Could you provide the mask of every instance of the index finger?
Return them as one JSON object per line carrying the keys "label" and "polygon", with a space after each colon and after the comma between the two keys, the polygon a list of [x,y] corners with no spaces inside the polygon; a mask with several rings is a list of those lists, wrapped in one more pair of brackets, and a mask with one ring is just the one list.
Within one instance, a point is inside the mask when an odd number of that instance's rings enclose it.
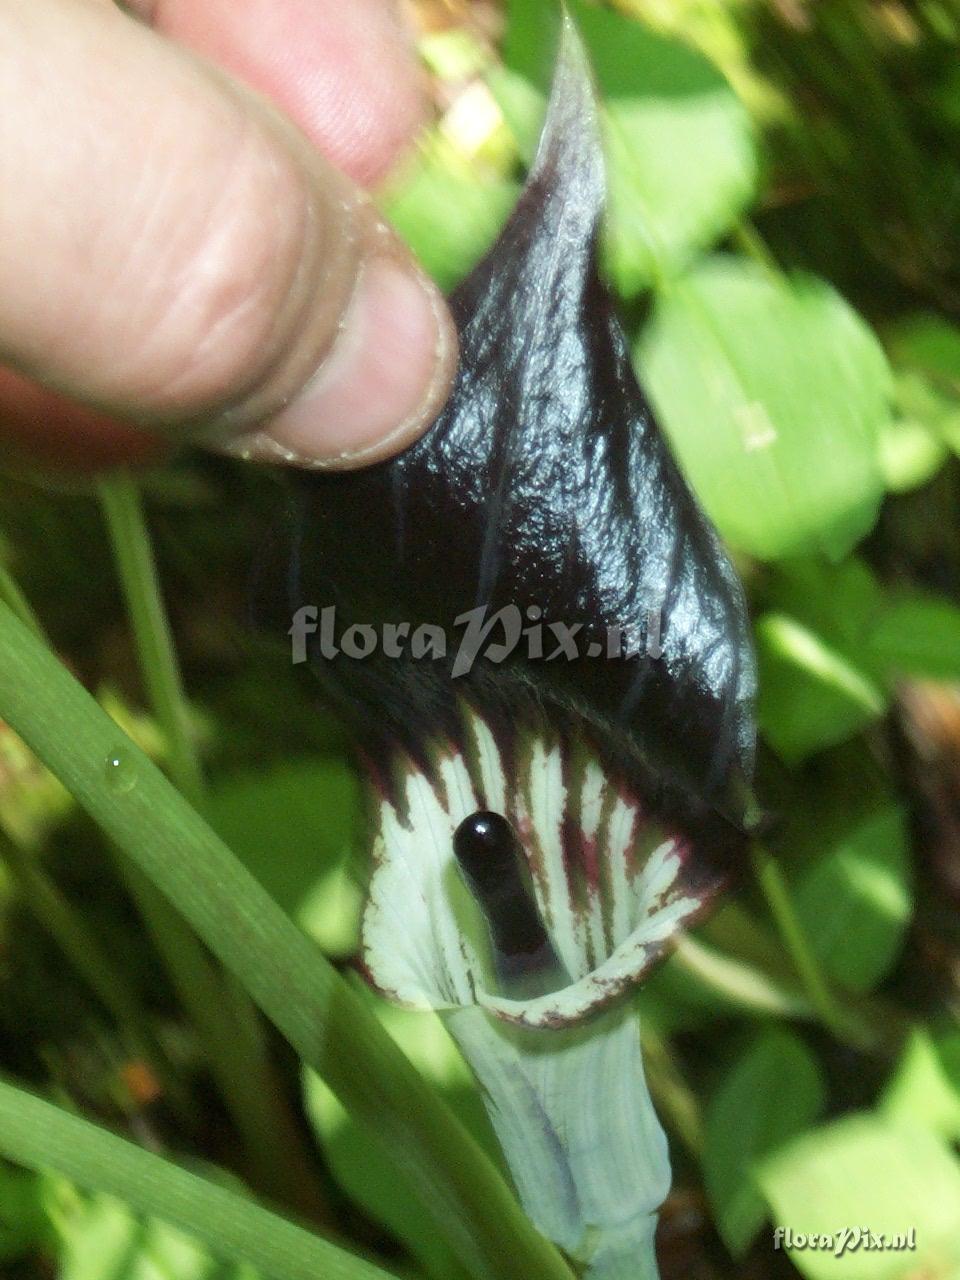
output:
{"label": "index finger", "polygon": [[382,178],[403,148],[410,143],[425,118],[425,100],[410,30],[392,0],[247,0],[135,0],[131,7],[161,32],[199,52],[274,100],[303,130],[325,157],[361,184],[370,185]]}

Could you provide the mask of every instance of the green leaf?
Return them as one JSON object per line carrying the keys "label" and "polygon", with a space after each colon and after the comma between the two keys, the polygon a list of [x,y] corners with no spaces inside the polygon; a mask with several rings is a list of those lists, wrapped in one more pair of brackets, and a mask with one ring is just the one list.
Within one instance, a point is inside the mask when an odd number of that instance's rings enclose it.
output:
{"label": "green leaf", "polygon": [[761,1165],[757,1178],[778,1226],[837,1239],[837,1234],[861,1227],[890,1236],[915,1231],[916,1250],[847,1249],[840,1258],[829,1246],[788,1250],[796,1270],[811,1280],[905,1280],[926,1275],[937,1280],[956,1280],[960,1275],[960,1163],[942,1141],[921,1129],[900,1126],[870,1113],[853,1114],[790,1142]]}
{"label": "green leaf", "polygon": [[748,260],[718,256],[700,263],[662,294],[636,348],[640,376],[651,394],[681,466],[722,535],[740,550],[767,560],[819,550],[832,559],[840,559],[873,525],[885,483],[879,459],[879,432],[889,420],[890,375],[882,350],[868,326],[826,283],[809,277],[777,278]]}
{"label": "green leaf", "polygon": [[[677,274],[700,249],[718,240],[734,223],[755,192],[757,165],[749,116],[720,71],[704,57],[682,43],[653,32],[636,21],[605,8],[570,0],[569,5],[588,49],[603,104],[609,187],[606,266],[619,292],[630,295],[652,282]],[[505,70],[491,77],[491,85],[524,153],[530,157],[542,118],[552,42],[544,37],[557,6],[550,0],[511,0],[504,46]]]}
{"label": "green leaf", "polygon": [[852,662],[861,662],[865,645],[884,607],[883,588],[870,568],[858,557],[849,557],[834,565],[817,556],[779,561],[768,571],[761,589],[761,597],[765,607],[794,616]]}
{"label": "green leaf", "polygon": [[939,448],[960,452],[960,393],[944,381],[924,372],[908,370],[897,374],[895,384],[895,400],[903,421],[915,430],[922,429]]}
{"label": "green leaf", "polygon": [[[52,1169],[83,1188],[119,1197],[135,1211],[154,1214],[206,1244],[224,1259],[250,1265],[282,1280],[312,1280],[321,1275],[327,1280],[387,1280],[385,1271],[261,1207],[246,1195],[194,1174],[14,1085],[0,1079],[0,1154],[33,1169]],[[99,1245],[102,1260],[109,1241],[125,1235],[124,1227],[107,1220]],[[90,1274],[78,1265],[78,1275]],[[105,1273],[97,1269],[97,1280]]]}
{"label": "green leaf", "polygon": [[917,596],[902,599],[886,608],[872,631],[870,640],[873,657],[878,665],[892,675],[910,675],[943,680],[960,680],[960,609],[945,601]]}
{"label": "green leaf", "polygon": [[850,661],[846,655],[796,619],[780,613],[767,613],[759,619],[755,627],[758,667],[758,722],[765,739],[787,762],[797,762],[814,752],[849,738],[879,717],[886,708],[886,695],[869,674]]}
{"label": "green leaf", "polygon": [[[364,1210],[401,1240],[428,1275],[444,1280],[457,1280],[465,1274],[450,1246],[437,1235],[421,1205],[397,1179],[395,1169],[317,1075],[310,1071],[304,1073],[305,1106],[327,1163],[338,1183]],[[498,1150],[473,1078],[458,1049],[436,1014],[407,1011],[389,1004],[365,989],[363,995],[384,1027],[424,1076],[438,1089],[471,1131],[494,1155]]]}
{"label": "green leaf", "polygon": [[273,897],[330,955],[347,956],[355,949],[362,894],[351,864],[360,820],[360,786],[356,773],[342,756],[326,756],[288,763],[265,773],[253,771],[223,779],[213,788],[204,805],[206,819]]}
{"label": "green leaf", "polygon": [[796,976],[784,955],[779,940],[761,932],[754,921],[730,901],[694,933],[680,937],[672,955],[661,966],[654,970],[638,992],[637,1002],[642,1021],[649,1021],[661,1034],[671,1035],[679,1031],[701,1028],[747,1012],[760,1017],[798,1018],[809,1017],[810,1006],[796,988]]}
{"label": "green leaf", "polygon": [[753,1242],[767,1214],[764,1203],[755,1182],[754,1171],[757,1161],[809,1126],[824,1109],[825,1089],[822,1073],[815,1057],[797,1036],[781,1028],[761,1031],[728,1071],[707,1108],[704,1157],[705,1184],[720,1234],[731,1253],[740,1258]]}
{"label": "green leaf", "polygon": [[385,214],[431,276],[446,291],[459,282],[493,243],[516,199],[518,184],[463,155],[436,133],[427,138],[416,157],[393,178],[379,200]]}
{"label": "green leaf", "polygon": [[837,984],[856,994],[869,991],[886,975],[899,953],[913,911],[912,868],[904,813],[894,804],[883,804],[865,815],[854,814],[843,831],[831,840],[825,830],[821,856],[804,872],[794,890],[794,904],[816,957]]}
{"label": "green leaf", "polygon": [[936,1035],[926,1028],[916,1028],[912,1034],[882,1095],[880,1108],[889,1119],[921,1126],[951,1142],[960,1142],[960,1031],[952,1028]]}
{"label": "green leaf", "polygon": [[883,592],[870,569],[854,557],[833,565],[815,557],[779,562],[764,582],[762,602],[770,611],[758,622],[759,718],[766,739],[783,758],[794,762],[854,735],[886,709],[886,693],[867,659],[870,636],[883,607]]}
{"label": "green leaf", "polygon": [[944,680],[960,680],[960,609],[947,601],[914,593],[888,597],[867,566],[854,557],[834,566],[811,558],[781,562],[762,587],[759,600],[772,611],[761,616],[757,626],[760,726],[771,745],[787,760],[795,761],[853,735],[885,710],[892,682],[905,675]]}
{"label": "green leaf", "polygon": [[888,779],[866,743],[850,742],[827,753],[794,778],[791,792],[778,797],[783,819],[772,836],[776,858],[788,871],[791,899],[815,959],[838,987],[857,993],[871,989],[888,971],[900,949],[913,906],[913,868],[906,821]]}

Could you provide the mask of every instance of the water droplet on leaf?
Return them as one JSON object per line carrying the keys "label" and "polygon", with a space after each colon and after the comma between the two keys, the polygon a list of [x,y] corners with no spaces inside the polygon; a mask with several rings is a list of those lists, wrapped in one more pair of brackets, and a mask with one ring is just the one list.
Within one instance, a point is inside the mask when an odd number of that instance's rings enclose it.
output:
{"label": "water droplet on leaf", "polygon": [[109,752],[106,758],[104,768],[106,781],[109,788],[117,794],[126,794],[136,785],[137,777],[135,766],[126,753],[120,750]]}

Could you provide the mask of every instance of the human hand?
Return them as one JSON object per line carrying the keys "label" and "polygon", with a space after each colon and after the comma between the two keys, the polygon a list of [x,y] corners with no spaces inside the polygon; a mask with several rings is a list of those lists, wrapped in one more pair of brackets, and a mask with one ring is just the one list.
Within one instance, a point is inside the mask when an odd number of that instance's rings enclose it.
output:
{"label": "human hand", "polygon": [[156,455],[164,440],[198,438],[249,456],[307,466],[357,467],[399,450],[430,424],[446,397],[456,360],[456,338],[443,301],[362,191],[381,177],[421,124],[422,109],[414,53],[389,0],[135,0],[139,22],[107,0],[4,0],[0,15],[0,451],[41,463],[87,468]]}

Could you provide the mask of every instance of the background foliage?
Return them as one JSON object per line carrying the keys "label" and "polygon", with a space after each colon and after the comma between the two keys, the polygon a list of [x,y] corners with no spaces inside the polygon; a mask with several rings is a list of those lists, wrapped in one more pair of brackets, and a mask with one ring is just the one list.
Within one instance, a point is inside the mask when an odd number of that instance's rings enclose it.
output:
{"label": "background foliage", "polygon": [[[671,1140],[676,1179],[659,1234],[664,1277],[846,1277],[856,1280],[960,1277],[960,432],[960,7],[952,0],[622,0],[604,5],[570,0],[593,58],[603,102],[611,186],[604,268],[621,301],[639,372],[686,475],[734,553],[751,597],[760,665],[760,796],[769,817],[753,880],[656,974],[639,998],[651,1083]],[[160,952],[141,927],[136,886],[122,885],[104,841],[11,731],[0,732],[0,1066],[157,1149],[227,1170],[308,1217],[319,1218],[399,1272],[455,1280],[462,1267],[355,1119],[276,1042],[267,1046],[303,1149],[299,1187],[265,1185]],[[185,456],[142,483],[193,715],[184,732],[200,744],[208,780],[201,810],[280,905],[343,967],[354,947],[363,876],[358,787],[339,728],[319,708],[310,682],[246,625],[251,569],[272,539],[285,496],[276,478],[204,456]],[[491,243],[515,196],[537,134],[550,62],[548,2],[423,3],[415,6],[437,111],[434,128],[381,195],[384,207],[438,281],[451,287]],[[97,496],[81,485],[8,475],[0,492],[2,555],[67,663],[148,754],[176,767],[176,728],[144,687]],[[59,1275],[68,1280],[254,1280],[183,1235],[55,1176],[0,1166],[0,1270],[13,1280]],[[475,1087],[437,1019],[400,1014],[364,995],[382,1023],[496,1158]],[[916,1252],[774,1252],[772,1223],[821,1232],[858,1224],[889,1233],[916,1228]],[[122,972],[127,1004],[89,971],[89,947],[65,959],[63,921],[80,919]]]}

